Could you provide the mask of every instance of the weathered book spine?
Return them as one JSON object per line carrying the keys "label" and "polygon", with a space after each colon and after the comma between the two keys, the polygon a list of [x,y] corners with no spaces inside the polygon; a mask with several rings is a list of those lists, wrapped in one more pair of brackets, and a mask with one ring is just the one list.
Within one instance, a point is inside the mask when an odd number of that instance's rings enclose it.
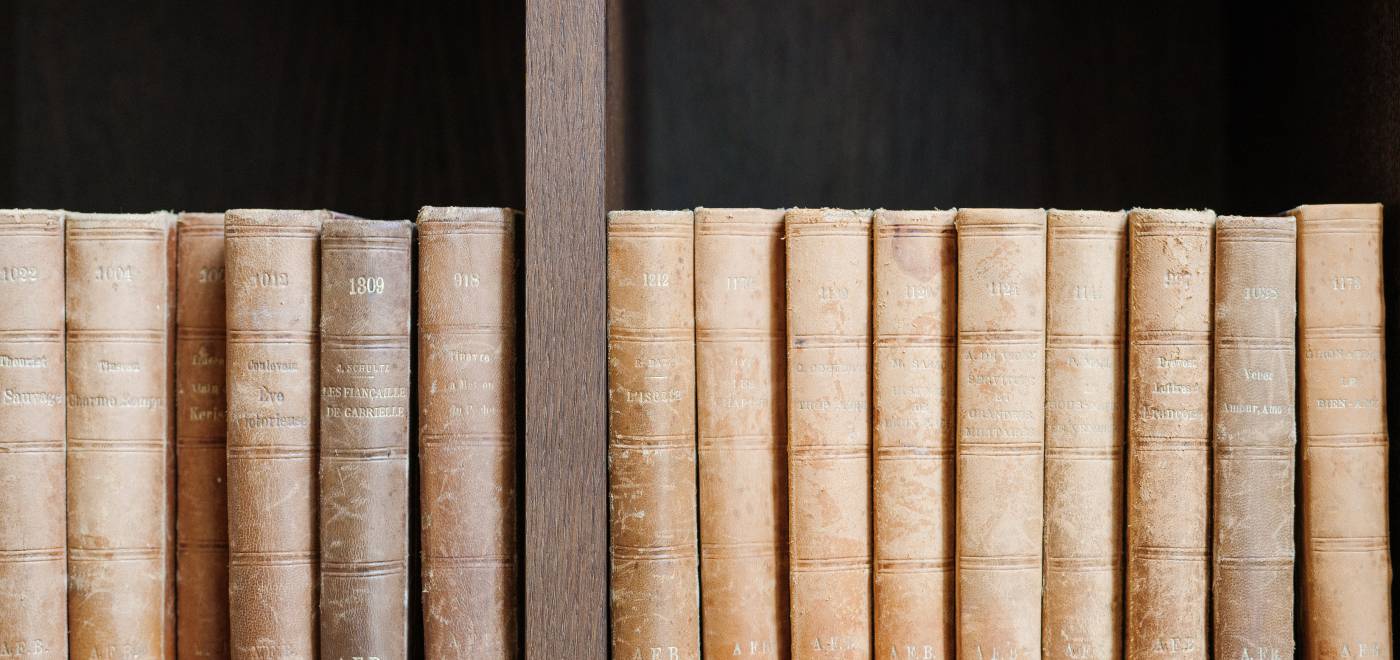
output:
{"label": "weathered book spine", "polygon": [[319,498],[320,502],[320,647],[323,657],[404,660],[408,657],[408,553],[410,338],[412,295],[412,222],[332,218],[322,226],[321,253]]}
{"label": "weathered book spine", "polygon": [[961,209],[957,217],[958,245],[957,503],[956,524],[958,657],[973,660],[1037,657],[1041,651],[1041,621],[1044,484],[1046,268],[1046,215],[1043,210]]}
{"label": "weathered book spine", "polygon": [[67,503],[69,648],[73,657],[165,657],[167,640],[169,485],[170,288],[169,269],[174,216],[168,213],[120,215],[68,214],[66,222],[67,366]]}
{"label": "weathered book spine", "polygon": [[870,492],[871,488],[870,385],[871,214],[867,211],[794,209],[785,218],[787,253],[789,493],[792,657],[798,660],[872,658]]}
{"label": "weathered book spine", "polygon": [[698,660],[700,652],[697,531],[693,217],[690,211],[613,211],[608,216],[609,469],[612,651],[615,658],[655,657],[679,660]]}
{"label": "weathered book spine", "polygon": [[222,214],[184,213],[179,216],[177,235],[176,377],[177,543],[177,647],[182,658],[228,658],[228,529],[226,487],[226,392],[224,218]]}
{"label": "weathered book spine", "polygon": [[326,211],[231,210],[225,215],[228,416],[227,459],[230,561],[229,582],[231,654],[235,658],[318,658],[318,562],[317,485],[319,235]]}
{"label": "weathered book spine", "polygon": [[879,211],[874,214],[873,410],[874,642],[876,658],[949,658],[954,648],[954,447],[956,303],[956,262],[955,211]]}
{"label": "weathered book spine", "polygon": [[422,527],[424,642],[428,657],[503,660],[516,657],[518,609],[516,527],[516,362],[515,233],[518,214],[506,208],[424,207],[418,215],[419,264],[419,359],[420,452]]}
{"label": "weathered book spine", "polygon": [[1208,658],[1210,406],[1214,212],[1136,209],[1129,213],[1130,242],[1128,403],[1127,562],[1127,656],[1132,659],[1165,657]]}
{"label": "weathered book spine", "polygon": [[785,397],[783,211],[758,209],[701,209],[695,210],[696,335],[700,554],[703,647],[706,658],[750,657],[779,659],[788,657],[786,432]]}
{"label": "weathered book spine", "polygon": [[1294,219],[1223,216],[1217,220],[1215,295],[1213,432],[1214,547],[1213,556],[1214,651],[1216,657],[1289,660],[1294,656],[1293,627],[1295,427],[1295,397],[1296,257]]}
{"label": "weathered book spine", "polygon": [[66,555],[65,406],[66,397],[64,340],[65,294],[63,213],[58,211],[0,210],[0,299],[6,302],[0,306],[0,521],[0,595],[0,647],[11,656],[25,658],[68,658]]}
{"label": "weathered book spine", "polygon": [[1382,207],[1378,204],[1304,205],[1290,212],[1298,221],[1298,287],[1301,343],[1300,405],[1302,434],[1303,635],[1308,657],[1324,659],[1393,656],[1388,480],[1384,290],[1386,273],[1382,265]]}
{"label": "weathered book spine", "polygon": [[1106,660],[1122,657],[1123,509],[1125,329],[1127,262],[1126,213],[1120,212],[1050,210],[1047,215],[1047,287],[1045,483],[1045,568],[1042,635],[1043,657],[1067,660]]}

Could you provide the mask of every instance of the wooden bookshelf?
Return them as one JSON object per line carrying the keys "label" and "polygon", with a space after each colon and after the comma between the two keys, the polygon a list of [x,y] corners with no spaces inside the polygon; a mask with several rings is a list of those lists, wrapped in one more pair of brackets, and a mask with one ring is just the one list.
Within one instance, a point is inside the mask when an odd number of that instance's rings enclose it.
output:
{"label": "wooden bookshelf", "polygon": [[[861,207],[1041,206],[1070,208],[1209,207],[1224,213],[1274,214],[1303,202],[1379,201],[1400,212],[1400,10],[1378,0],[1331,7],[1293,1],[1257,8],[1194,0],[1169,6],[1095,2],[1069,7],[1062,4],[881,2],[649,3],[618,0],[527,0],[527,202],[532,225],[527,240],[526,510],[527,658],[607,658],[607,645],[603,221],[608,209],[823,205]],[[1400,230],[1385,235],[1389,307],[1400,310]],[[1398,314],[1391,314],[1386,339],[1391,356],[1400,355]]]}

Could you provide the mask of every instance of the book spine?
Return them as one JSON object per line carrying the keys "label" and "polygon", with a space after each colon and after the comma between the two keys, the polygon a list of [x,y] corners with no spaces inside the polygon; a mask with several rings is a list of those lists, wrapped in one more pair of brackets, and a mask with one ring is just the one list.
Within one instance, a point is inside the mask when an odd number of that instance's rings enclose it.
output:
{"label": "book spine", "polygon": [[1064,211],[1052,210],[1047,213],[1047,281],[1045,443],[1045,568],[1042,636],[1043,656],[1051,659],[1090,660],[1122,658],[1123,505],[1125,326],[1127,263],[1126,214],[1122,212]]}
{"label": "book spine", "polygon": [[319,237],[324,211],[231,210],[225,215],[228,416],[227,451],[229,530],[230,650],[234,658],[317,658],[318,584],[317,464]]}
{"label": "book spine", "polygon": [[792,655],[795,660],[872,657],[870,500],[871,480],[870,413],[871,217],[869,212],[800,209],[789,211],[785,219],[787,249],[789,510]]}
{"label": "book spine", "polygon": [[515,213],[505,208],[426,207],[418,215],[419,264],[419,370],[422,579],[425,647],[428,658],[501,659],[515,658],[517,642],[516,393],[514,368],[516,351]]}
{"label": "book spine", "polygon": [[64,658],[68,656],[66,588],[65,383],[64,327],[65,293],[63,215],[60,211],[0,211],[0,298],[7,302],[0,306],[0,519],[6,522],[0,526],[0,645],[18,657]]}
{"label": "book spine", "polygon": [[176,412],[175,449],[177,464],[177,643],[179,656],[202,658],[228,658],[228,560],[225,452],[226,420],[226,393],[224,223],[222,214],[185,213],[180,215],[177,234],[176,379]]}
{"label": "book spine", "polygon": [[612,652],[614,658],[653,657],[681,660],[696,660],[700,657],[696,485],[693,228],[692,212],[610,212],[607,237],[608,241],[609,470]]}
{"label": "book spine", "polygon": [[1208,658],[1210,403],[1214,213],[1207,211],[1134,210],[1129,212],[1130,242],[1128,403],[1127,563],[1127,654],[1129,658],[1179,657]]}
{"label": "book spine", "polygon": [[875,658],[949,658],[954,648],[954,447],[956,303],[956,242],[953,211],[878,211],[874,215],[873,411],[874,619]]}
{"label": "book spine", "polygon": [[407,650],[410,339],[412,296],[412,223],[334,217],[323,224],[321,246],[319,511],[320,533],[320,648],[324,658],[376,657],[385,660],[405,660]]}
{"label": "book spine", "polygon": [[69,647],[74,657],[165,657],[167,622],[168,483],[170,350],[169,343],[169,251],[174,216],[159,213],[138,215],[68,215],[66,229],[67,361],[67,502]]}
{"label": "book spine", "polygon": [[1384,290],[1386,273],[1382,265],[1382,209],[1376,204],[1304,206],[1292,211],[1298,222],[1298,285],[1301,345],[1300,403],[1302,433],[1303,617],[1307,656],[1318,658],[1393,657],[1389,523]]}
{"label": "book spine", "polygon": [[1046,215],[1043,210],[965,209],[958,212],[958,346],[956,506],[958,656],[967,659],[1037,657],[1041,651],[1041,627],[1044,478],[1046,267]]}
{"label": "book spine", "polygon": [[697,209],[695,213],[696,333],[700,556],[703,646],[707,658],[788,658],[786,434],[785,397],[783,211],[754,209]]}
{"label": "book spine", "polygon": [[1296,258],[1294,219],[1223,216],[1217,220],[1216,244],[1213,430],[1214,550],[1212,554],[1213,649],[1216,657],[1290,659],[1294,656],[1293,613],[1295,430],[1295,396]]}

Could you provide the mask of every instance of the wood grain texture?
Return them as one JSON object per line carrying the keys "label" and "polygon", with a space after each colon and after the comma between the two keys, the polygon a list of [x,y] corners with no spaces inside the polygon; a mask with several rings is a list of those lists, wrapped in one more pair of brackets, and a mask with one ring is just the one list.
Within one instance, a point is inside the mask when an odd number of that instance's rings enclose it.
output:
{"label": "wood grain texture", "polygon": [[526,474],[524,646],[527,659],[581,658],[602,660],[607,657],[607,535],[605,306],[606,0],[527,0],[527,92],[525,266],[525,412],[523,440]]}
{"label": "wood grain texture", "polygon": [[519,0],[397,5],[374,3],[241,3],[213,6],[166,2],[140,9],[78,0],[18,0],[1,7],[0,88],[6,101],[0,109],[2,195],[13,205],[109,210],[269,208],[333,208],[370,217],[411,217],[422,204],[478,204],[518,207],[523,201],[524,6]]}

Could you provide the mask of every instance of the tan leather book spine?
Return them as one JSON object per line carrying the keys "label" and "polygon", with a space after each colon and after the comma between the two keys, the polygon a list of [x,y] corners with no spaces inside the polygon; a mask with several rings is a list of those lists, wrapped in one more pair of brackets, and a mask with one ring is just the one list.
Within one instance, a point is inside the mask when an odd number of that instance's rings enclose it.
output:
{"label": "tan leather book spine", "polygon": [[879,211],[873,216],[873,394],[873,554],[874,657],[904,659],[949,658],[954,650],[954,543],[955,358],[957,319],[955,211]]}
{"label": "tan leather book spine", "polygon": [[694,297],[694,232],[692,211],[613,211],[607,218],[609,409],[609,469],[612,653],[614,658],[655,657],[671,660],[699,660],[700,651],[697,528]]}
{"label": "tan leather book spine", "polygon": [[67,371],[67,501],[69,649],[73,657],[165,657],[167,625],[168,482],[170,353],[169,320],[169,249],[175,217],[168,213],[143,214],[68,214],[66,219]]}
{"label": "tan leather book spine", "polygon": [[1129,213],[1130,239],[1128,403],[1127,562],[1127,654],[1129,658],[1208,658],[1209,521],[1210,419],[1214,213],[1210,211],[1135,209]]}
{"label": "tan leather book spine", "polygon": [[1044,477],[1046,270],[1046,213],[1038,209],[963,209],[958,212],[958,309],[956,531],[958,657],[971,660],[1038,657],[1041,651],[1041,626]]}
{"label": "tan leather book spine", "polygon": [[1293,657],[1295,420],[1296,239],[1294,218],[1220,216],[1216,226],[1213,431],[1213,518],[1212,586],[1214,657],[1288,660]]}
{"label": "tan leather book spine", "polygon": [[830,209],[793,209],[785,217],[787,256],[789,492],[789,521],[792,657],[797,660],[872,658],[871,575],[871,444],[870,439],[871,271],[871,212]]}
{"label": "tan leather book spine", "polygon": [[233,658],[318,658],[318,484],[317,480],[319,257],[320,227],[329,214],[323,211],[248,210],[228,210],[225,217],[228,420],[227,459],[229,530],[230,650]]}
{"label": "tan leather book spine", "polygon": [[68,657],[67,618],[65,471],[65,292],[63,214],[59,211],[0,210],[0,298],[7,302],[0,306],[0,495],[0,568],[0,654],[23,658],[64,659]]}
{"label": "tan leather book spine", "polygon": [[219,659],[228,657],[228,529],[226,487],[226,396],[224,214],[182,213],[178,221],[177,297],[176,316],[176,398],[177,522],[177,648],[181,657]]}
{"label": "tan leather book spine", "polygon": [[503,208],[423,207],[418,215],[420,488],[424,644],[428,658],[505,659],[516,657],[519,598],[517,594],[516,405],[516,290],[515,241],[518,213]]}
{"label": "tan leather book spine", "polygon": [[1303,205],[1290,212],[1298,222],[1298,285],[1301,351],[1299,392],[1302,436],[1302,477],[1303,611],[1300,619],[1307,656],[1322,659],[1394,656],[1389,529],[1384,289],[1386,276],[1382,263],[1382,207],[1378,204]]}
{"label": "tan leather book spine", "polygon": [[1106,660],[1122,658],[1123,508],[1125,351],[1127,258],[1126,212],[1051,210],[1047,212],[1047,261],[1044,587],[1042,637],[1043,656],[1055,660]]}
{"label": "tan leather book spine", "polygon": [[319,514],[320,528],[320,648],[323,658],[407,659],[410,336],[412,297],[412,222],[333,218],[323,224],[321,242]]}
{"label": "tan leather book spine", "polygon": [[783,229],[783,210],[702,208],[695,211],[696,346],[701,600],[705,658],[787,658],[789,653],[788,624],[785,341]]}

